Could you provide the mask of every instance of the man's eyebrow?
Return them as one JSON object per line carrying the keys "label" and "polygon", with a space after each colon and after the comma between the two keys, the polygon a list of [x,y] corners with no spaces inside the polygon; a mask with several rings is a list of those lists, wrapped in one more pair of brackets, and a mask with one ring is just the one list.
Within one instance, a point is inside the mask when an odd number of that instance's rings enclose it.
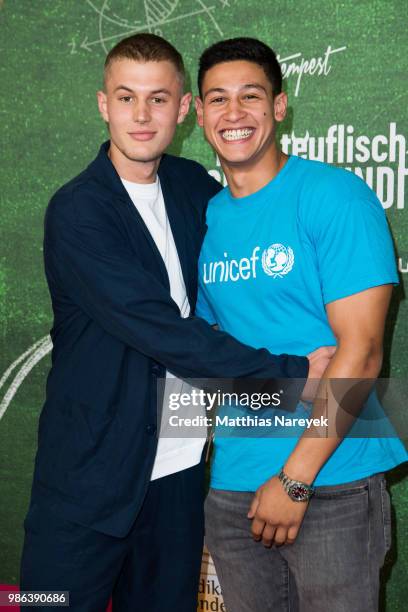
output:
{"label": "man's eyebrow", "polygon": [[[154,90],[149,92],[150,95],[156,95],[160,93],[162,94],[171,95],[170,91],[164,88],[160,88],[156,90]],[[122,85],[118,85],[115,89],[114,92],[116,92],[120,90],[124,90],[130,92],[130,93],[134,93],[134,91],[130,88],[128,86],[124,85],[120,84]]]}
{"label": "man's eyebrow", "polygon": [[241,88],[244,89],[248,88],[255,89],[253,88],[258,89],[263,91],[266,93],[267,93],[266,88],[263,86],[257,83],[249,83],[247,84],[246,84]]}
{"label": "man's eyebrow", "polygon": [[162,94],[171,95],[171,92],[168,90],[164,88],[159,88],[161,89],[154,90],[150,92],[152,95],[156,95],[162,93]]}
{"label": "man's eyebrow", "polygon": [[[240,90],[251,89],[257,89],[267,93],[266,88],[263,86],[257,83],[248,83],[248,84],[241,85]],[[214,93],[225,93],[227,89],[217,87],[213,88],[212,88],[205,92],[204,96],[204,100],[209,94]]]}
{"label": "man's eyebrow", "polygon": [[133,90],[125,85],[119,85],[115,88],[114,92],[118,91],[119,90],[125,90],[129,92],[133,93]]}

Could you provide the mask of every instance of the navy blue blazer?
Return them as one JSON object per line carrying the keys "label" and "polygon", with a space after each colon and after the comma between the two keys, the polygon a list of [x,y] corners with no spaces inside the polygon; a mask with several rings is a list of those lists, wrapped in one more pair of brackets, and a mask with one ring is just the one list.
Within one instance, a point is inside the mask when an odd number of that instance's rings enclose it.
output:
{"label": "navy blue blazer", "polygon": [[[304,357],[273,356],[264,349],[256,350],[241,343],[225,333],[213,330],[205,321],[197,317],[181,318],[177,306],[170,296],[168,275],[159,251],[107,155],[108,142],[103,144],[97,157],[82,173],[64,186],[53,196],[46,212],[44,246],[45,268],[54,312],[52,366],[47,382],[46,399],[40,418],[32,500],[49,504],[65,518],[115,536],[126,536],[143,502],[149,482],[157,444],[157,376],[164,376],[166,367],[180,377],[212,378],[249,377],[265,378],[307,377],[308,363]],[[195,306],[197,290],[197,262],[205,230],[205,211],[208,200],[221,188],[201,165],[186,159],[163,155],[158,171],[168,215],[178,252],[192,313]]]}

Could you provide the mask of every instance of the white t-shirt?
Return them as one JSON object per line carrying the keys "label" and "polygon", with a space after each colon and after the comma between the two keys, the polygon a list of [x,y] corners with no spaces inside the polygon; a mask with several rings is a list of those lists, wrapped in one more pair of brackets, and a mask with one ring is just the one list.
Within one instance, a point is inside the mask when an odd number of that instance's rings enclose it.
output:
{"label": "white t-shirt", "polygon": [[[189,317],[190,308],[179,258],[167,214],[158,176],[155,183],[144,184],[136,183],[121,179],[123,184],[147,227],[164,261],[169,279],[171,297],[179,307],[182,318]],[[199,463],[205,441],[205,436],[198,438],[173,438],[169,437],[168,411],[163,411],[162,425],[154,464],[151,479],[152,480],[189,468]],[[166,396],[171,385],[171,393],[184,393],[191,389],[190,385],[175,377],[167,370],[166,375]]]}

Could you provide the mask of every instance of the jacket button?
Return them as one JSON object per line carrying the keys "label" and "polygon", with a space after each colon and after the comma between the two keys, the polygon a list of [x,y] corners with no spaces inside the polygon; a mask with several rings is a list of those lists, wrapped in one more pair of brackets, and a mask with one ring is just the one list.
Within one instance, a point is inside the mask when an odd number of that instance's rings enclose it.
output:
{"label": "jacket button", "polygon": [[152,424],[149,424],[146,428],[146,433],[151,436],[152,436],[156,433],[157,429],[156,425]]}

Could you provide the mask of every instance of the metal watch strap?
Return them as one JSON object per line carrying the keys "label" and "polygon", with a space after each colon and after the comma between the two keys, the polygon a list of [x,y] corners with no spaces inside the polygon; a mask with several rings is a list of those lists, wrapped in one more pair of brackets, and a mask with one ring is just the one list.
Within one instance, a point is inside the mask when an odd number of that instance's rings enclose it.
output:
{"label": "metal watch strap", "polygon": [[291,479],[286,475],[282,468],[278,476],[279,479],[284,489],[291,499],[298,502],[305,501],[309,501],[314,492],[314,488],[311,486],[303,482]]}

